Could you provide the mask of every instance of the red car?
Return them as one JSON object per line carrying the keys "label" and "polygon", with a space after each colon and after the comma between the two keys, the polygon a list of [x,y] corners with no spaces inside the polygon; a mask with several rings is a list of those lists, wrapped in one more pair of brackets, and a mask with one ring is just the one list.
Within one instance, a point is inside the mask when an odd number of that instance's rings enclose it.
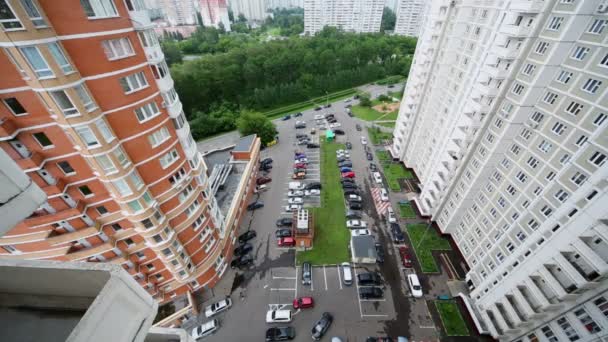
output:
{"label": "red car", "polygon": [[268,183],[272,181],[273,180],[269,177],[259,177],[256,182],[258,186],[259,185],[260,185]]}
{"label": "red car", "polygon": [[293,305],[294,309],[299,309],[310,308],[314,307],[314,302],[312,297],[300,297],[302,298],[297,298],[293,300]]}
{"label": "red car", "polygon": [[290,237],[283,237],[278,240],[278,246],[281,247],[294,247],[296,243],[294,238]]}
{"label": "red car", "polygon": [[344,178],[355,178],[355,173],[351,171],[347,172],[345,172],[341,174],[341,177]]}
{"label": "red car", "polygon": [[294,168],[305,169],[307,168],[307,164],[303,163],[296,163],[295,165],[294,163]]}
{"label": "red car", "polygon": [[399,247],[399,253],[404,267],[407,268],[411,268],[412,266],[411,256],[407,247],[403,246]]}

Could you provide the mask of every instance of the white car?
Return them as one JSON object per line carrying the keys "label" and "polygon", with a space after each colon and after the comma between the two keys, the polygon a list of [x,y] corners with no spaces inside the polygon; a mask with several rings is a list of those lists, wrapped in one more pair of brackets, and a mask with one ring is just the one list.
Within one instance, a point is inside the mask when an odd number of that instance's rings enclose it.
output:
{"label": "white car", "polygon": [[336,153],[337,155],[342,154],[347,152],[347,151],[342,149],[338,149],[337,151],[336,149]]}
{"label": "white car", "polygon": [[302,204],[303,202],[303,198],[301,197],[291,197],[293,198],[289,198],[288,201],[289,204]]}
{"label": "white car", "polygon": [[266,315],[266,323],[270,324],[275,323],[285,323],[290,322],[292,318],[291,311],[289,310],[269,310]]}
{"label": "white car", "polygon": [[356,195],[352,194],[346,197],[347,201],[352,202],[356,202],[360,203],[362,200],[361,196]]}
{"label": "white car", "polygon": [[381,172],[373,172],[372,175],[374,179],[375,183],[380,184],[382,184],[382,177],[380,173]]}
{"label": "white car", "polygon": [[341,127],[341,124],[337,122],[335,123],[333,123],[328,126],[331,128],[336,128]]}
{"label": "white car", "polygon": [[389,223],[397,223],[397,220],[393,210],[390,206],[387,210],[386,215],[387,215],[387,219]]}
{"label": "white car", "polygon": [[367,227],[367,223],[366,221],[356,220],[348,220],[346,223],[347,227],[350,228],[365,228]]}
{"label": "white car", "polygon": [[367,140],[366,138],[362,136],[361,138],[361,142],[363,145],[367,145]]}
{"label": "white car", "polygon": [[219,326],[219,321],[216,319],[214,319],[201,325],[192,330],[191,335],[195,340],[197,340],[210,335],[212,334],[219,329],[220,325]]}
{"label": "white car", "polygon": [[301,197],[304,193],[303,191],[299,190],[292,190],[288,192],[288,197]]}
{"label": "white car", "polygon": [[321,191],[318,189],[312,189],[310,190],[305,190],[304,192],[304,196],[319,196]]}
{"label": "white car", "polygon": [[416,274],[410,274],[407,276],[408,280],[408,284],[410,288],[412,295],[417,298],[422,297],[423,297],[423,293],[421,285],[418,278]]}
{"label": "white car", "polygon": [[232,306],[232,302],[230,298],[226,298],[226,299],[220,301],[212,304],[206,307],[205,310],[205,314],[207,318],[209,318],[222,312],[228,309]]}
{"label": "white car", "polygon": [[300,210],[302,207],[302,205],[296,204],[292,204],[288,205],[283,207],[285,208],[283,208],[285,212],[292,212]]}
{"label": "white car", "polygon": [[300,182],[296,182],[298,181],[294,182],[290,182],[289,185],[289,190],[303,190],[305,186],[305,185]]}
{"label": "white car", "polygon": [[355,230],[351,230],[351,237],[360,236],[367,236],[371,235],[370,231],[367,229],[353,229]]}
{"label": "white car", "polygon": [[381,201],[386,202],[388,202],[389,201],[388,192],[385,188],[381,188],[380,191],[380,195]]}
{"label": "white car", "polygon": [[323,120],[324,118],[324,116],[320,114],[318,114],[314,116],[315,120]]}

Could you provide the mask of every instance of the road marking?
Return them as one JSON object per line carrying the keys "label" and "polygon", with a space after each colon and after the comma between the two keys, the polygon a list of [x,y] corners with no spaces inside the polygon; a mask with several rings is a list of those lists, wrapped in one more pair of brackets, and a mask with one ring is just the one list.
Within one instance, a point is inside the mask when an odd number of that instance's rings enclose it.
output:
{"label": "road marking", "polygon": [[271,291],[294,291],[297,289],[293,288],[270,288]]}
{"label": "road marking", "polygon": [[361,314],[362,319],[364,317],[387,317],[390,315],[384,314]]}
{"label": "road marking", "polygon": [[[359,288],[358,281],[355,281],[356,286],[357,290],[356,292],[357,294],[357,298],[359,306],[360,311],[360,315],[363,319],[364,316],[363,315],[361,302],[359,292]],[[355,279],[358,279],[358,276],[355,263],[353,263],[353,268],[355,275]]]}
{"label": "road marking", "polygon": [[337,271],[339,279],[339,285],[341,290],[343,289],[342,285],[341,274],[339,265],[335,266],[337,267]]}
{"label": "road marking", "polygon": [[325,288],[326,292],[328,289],[327,282],[326,269],[324,264],[323,268],[324,278],[325,284]]}
{"label": "road marking", "polygon": [[360,299],[361,302],[365,301],[366,302],[384,302],[387,300],[385,299]]}
{"label": "road marking", "polygon": [[273,279],[289,279],[294,280],[292,279],[297,279],[297,277],[277,277],[273,276]]}
{"label": "road marking", "polygon": [[435,329],[436,327],[434,325],[430,326],[424,326],[420,325],[419,328],[428,329]]}
{"label": "road marking", "polygon": [[312,276],[313,272],[312,273],[312,268],[311,266],[311,270],[310,275],[311,275],[310,279],[311,277],[311,282],[310,287],[311,285],[311,291],[314,291],[314,277]]}

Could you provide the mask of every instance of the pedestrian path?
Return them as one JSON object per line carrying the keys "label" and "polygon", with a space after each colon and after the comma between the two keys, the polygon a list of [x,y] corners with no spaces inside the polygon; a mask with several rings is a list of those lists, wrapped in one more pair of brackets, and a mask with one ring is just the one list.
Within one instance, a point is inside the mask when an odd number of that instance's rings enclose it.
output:
{"label": "pedestrian path", "polygon": [[385,202],[381,200],[381,193],[380,188],[372,188],[371,190],[372,196],[376,210],[379,215],[384,215],[389,207],[391,206],[390,202]]}

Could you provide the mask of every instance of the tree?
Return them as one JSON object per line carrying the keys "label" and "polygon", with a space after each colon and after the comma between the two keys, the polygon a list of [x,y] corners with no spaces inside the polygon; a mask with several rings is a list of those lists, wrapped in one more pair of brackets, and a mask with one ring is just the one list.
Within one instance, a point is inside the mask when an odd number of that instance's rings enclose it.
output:
{"label": "tree", "polygon": [[388,96],[384,94],[382,94],[378,96],[377,99],[378,100],[382,102],[390,102],[392,101],[391,97]]}
{"label": "tree", "polygon": [[175,41],[168,40],[161,42],[161,47],[166,59],[167,64],[170,66],[177,63],[181,63],[183,58],[182,52]]}
{"label": "tree", "polygon": [[380,30],[383,32],[386,31],[390,31],[394,30],[396,22],[396,16],[394,11],[387,7],[385,7],[383,11],[383,13],[381,21],[381,26]]}
{"label": "tree", "polygon": [[252,112],[242,112],[237,122],[237,127],[242,136],[253,134],[257,134],[264,146],[274,139],[277,133],[276,126],[270,121],[268,117],[260,113]]}
{"label": "tree", "polygon": [[359,95],[359,104],[364,107],[371,107],[372,103],[370,99],[370,95],[368,93],[364,93]]}

